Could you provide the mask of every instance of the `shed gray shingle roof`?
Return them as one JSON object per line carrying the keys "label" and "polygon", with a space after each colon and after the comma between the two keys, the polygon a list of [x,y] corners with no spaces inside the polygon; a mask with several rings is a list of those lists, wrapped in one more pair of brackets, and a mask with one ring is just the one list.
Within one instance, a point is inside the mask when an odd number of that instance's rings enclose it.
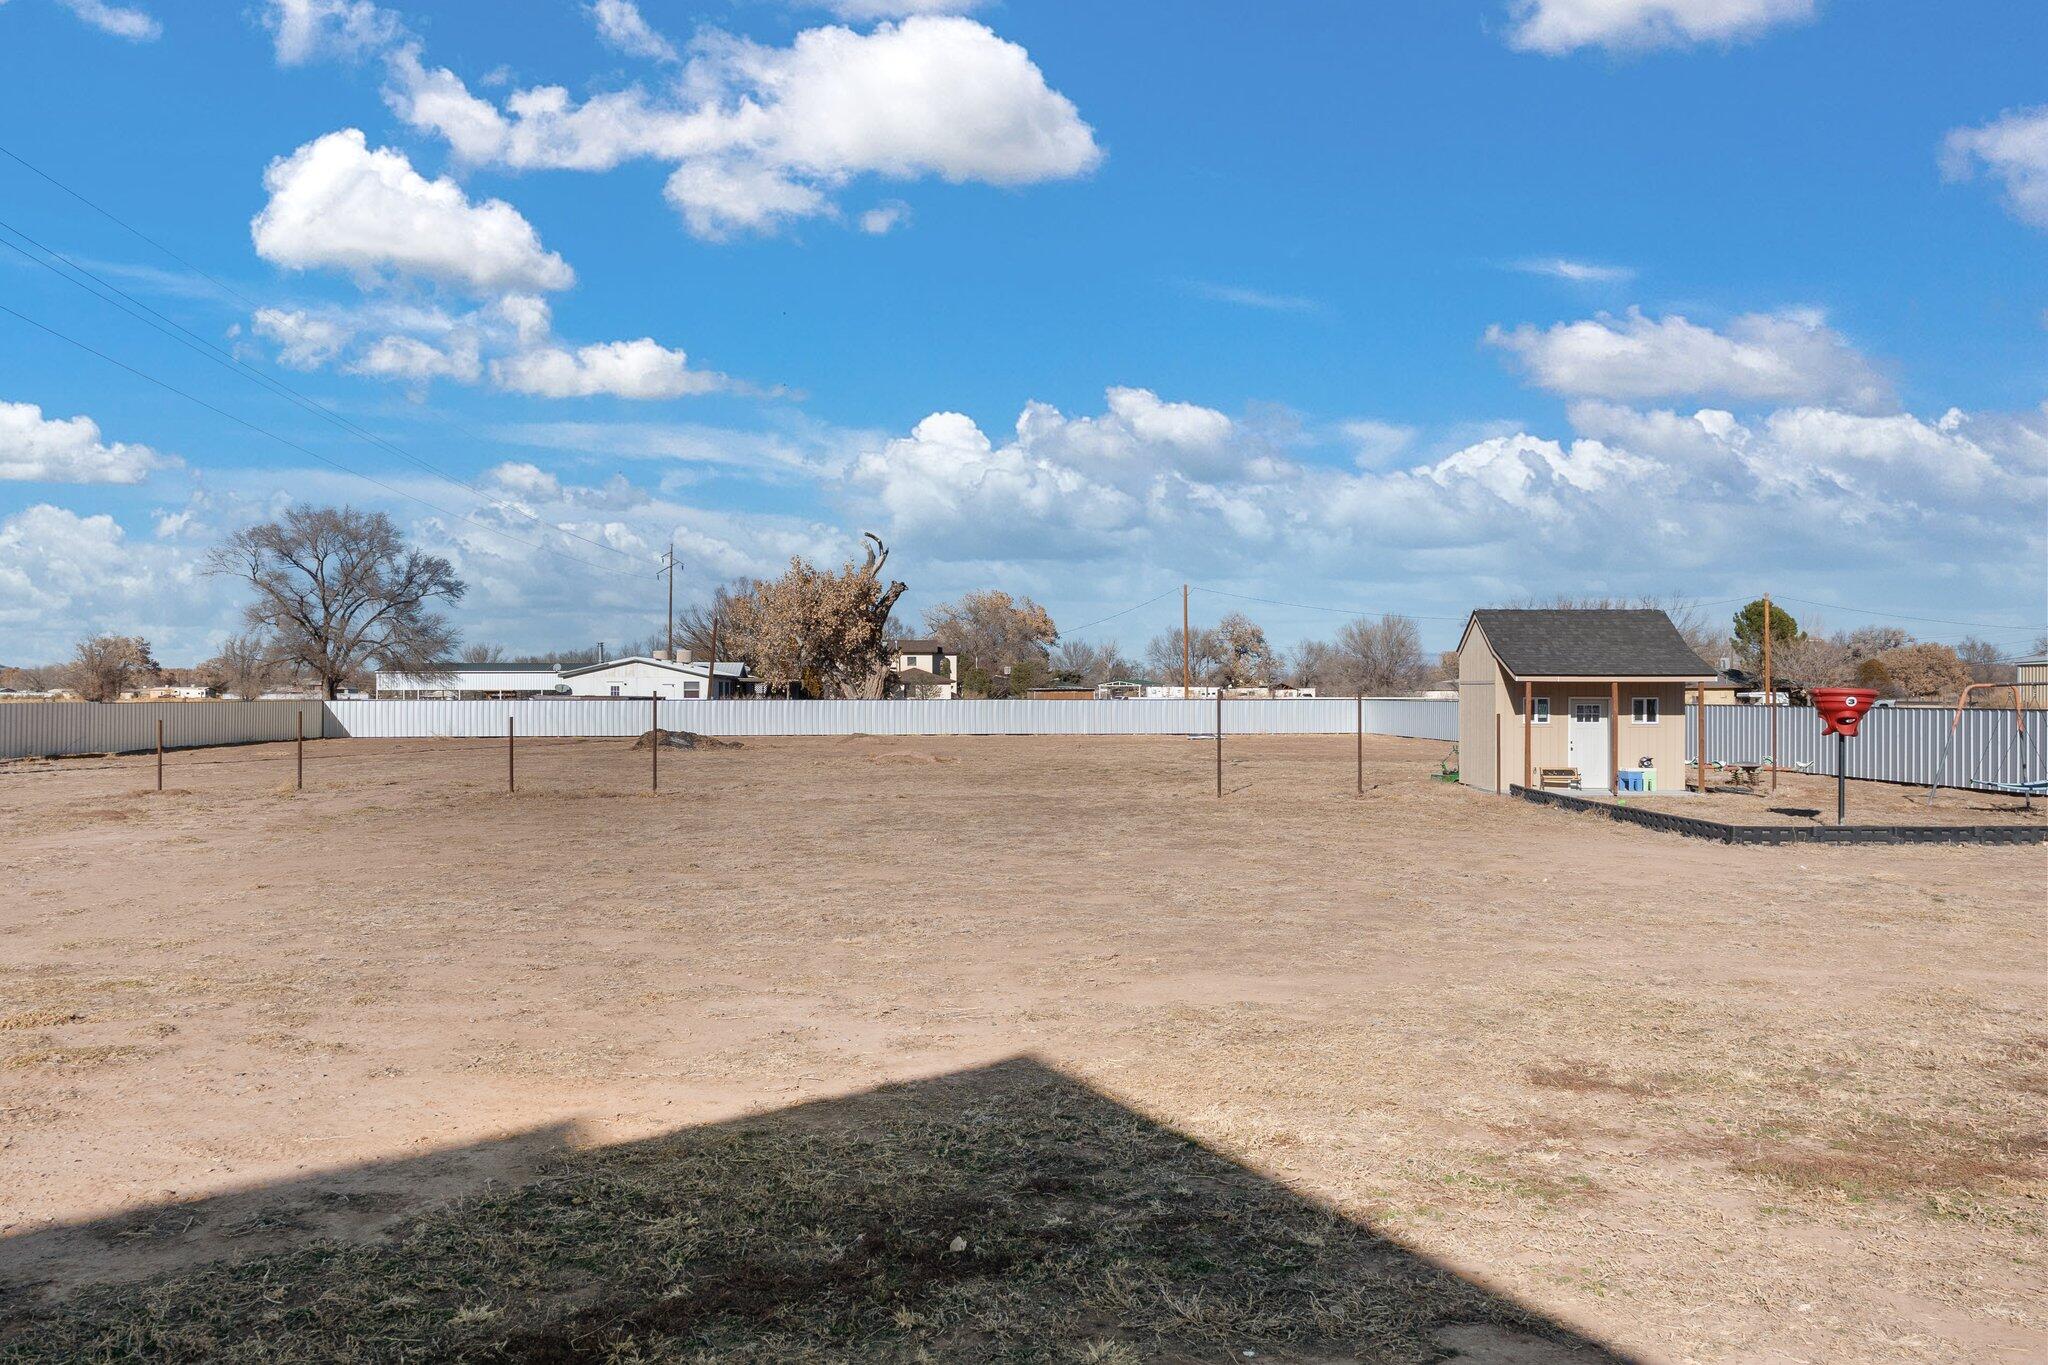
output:
{"label": "shed gray shingle roof", "polygon": [[1663,611],[1656,609],[1479,609],[1472,614],[1497,658],[1514,677],[1713,677],[1716,671],[1696,654]]}

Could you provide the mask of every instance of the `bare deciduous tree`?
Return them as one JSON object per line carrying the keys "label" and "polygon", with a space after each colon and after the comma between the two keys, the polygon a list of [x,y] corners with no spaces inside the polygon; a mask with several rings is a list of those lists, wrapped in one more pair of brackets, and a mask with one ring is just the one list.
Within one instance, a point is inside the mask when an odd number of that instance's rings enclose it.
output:
{"label": "bare deciduous tree", "polygon": [[[729,628],[729,624],[735,617],[737,604],[750,598],[762,588],[763,582],[757,579],[741,579],[715,587],[710,603],[687,606],[678,612],[675,637],[678,650],[688,650],[693,659],[708,659],[712,651],[714,621],[718,624],[717,652],[727,661],[742,660],[753,666],[753,661],[739,652],[740,644]],[[663,648],[667,634],[663,631]]]}
{"label": "bare deciduous tree", "polygon": [[1866,661],[1882,680],[1878,685],[1884,694],[1903,700],[1948,700],[1957,697],[1972,680],[1969,669],[1954,649],[1947,645],[1933,642],[1919,642],[1887,650]]}
{"label": "bare deciduous tree", "polygon": [[458,656],[461,663],[476,666],[505,662],[507,658],[506,652],[502,646],[478,642],[464,647]]}
{"label": "bare deciduous tree", "polygon": [[1059,634],[1047,610],[1029,598],[1014,599],[1006,592],[994,589],[967,593],[955,601],[940,603],[924,612],[925,629],[953,655],[966,661],[971,670],[987,680],[988,689],[996,694],[1014,695],[1049,673],[1049,650]]}
{"label": "bare deciduous tree", "polygon": [[[1270,685],[1278,675],[1277,658],[1262,628],[1242,613],[1230,612],[1214,626],[1193,628],[1187,635],[1187,651],[1193,683],[1204,686],[1241,687]],[[1183,674],[1183,637],[1180,631],[1169,631],[1154,637],[1147,645],[1145,664],[1150,672],[1169,682],[1179,681]]]}
{"label": "bare deciduous tree", "polygon": [[124,691],[152,680],[160,671],[147,639],[133,636],[100,635],[85,638],[77,644],[73,658],[63,667],[64,683],[86,701],[107,702],[118,700]]}
{"label": "bare deciduous tree", "polygon": [[1112,642],[1102,643],[1068,640],[1062,643],[1051,659],[1054,678],[1094,686],[1109,681],[1127,679],[1137,671],[1137,666],[1122,654],[1119,646]]}
{"label": "bare deciduous tree", "polygon": [[1431,665],[1414,620],[1389,613],[1375,619],[1356,619],[1341,626],[1333,643],[1310,641],[1296,648],[1295,671],[1299,681],[1331,693],[1363,692],[1374,695],[1393,695],[1412,691],[1428,679]]}
{"label": "bare deciduous tree", "polygon": [[433,606],[460,600],[467,590],[447,560],[406,547],[396,526],[385,513],[300,505],[290,508],[280,520],[242,529],[209,555],[209,572],[248,581],[257,597],[244,611],[248,624],[271,638],[275,657],[318,680],[327,699],[373,668],[400,670],[421,677],[438,677],[455,642],[454,633]]}
{"label": "bare deciduous tree", "polygon": [[200,667],[199,671],[206,684],[224,696],[231,695],[242,700],[256,700],[271,686],[281,672],[270,643],[257,633],[249,632],[228,637],[215,656]]}
{"label": "bare deciduous tree", "polygon": [[721,653],[748,660],[757,675],[773,687],[801,689],[813,696],[871,698],[881,696],[888,657],[886,626],[896,602],[907,588],[901,581],[882,586],[880,575],[889,551],[879,538],[867,533],[866,561],[830,573],[794,557],[788,570],[777,579],[757,584],[751,593],[730,603],[730,620],[721,620]]}

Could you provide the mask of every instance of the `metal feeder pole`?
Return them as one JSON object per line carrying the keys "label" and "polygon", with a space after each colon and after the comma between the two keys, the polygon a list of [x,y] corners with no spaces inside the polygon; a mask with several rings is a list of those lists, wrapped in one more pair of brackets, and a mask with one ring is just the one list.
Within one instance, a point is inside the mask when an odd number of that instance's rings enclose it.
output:
{"label": "metal feeder pole", "polygon": [[1838,730],[1837,734],[1838,798],[1838,810],[1837,823],[1840,827],[1845,823],[1846,801],[1846,735]]}

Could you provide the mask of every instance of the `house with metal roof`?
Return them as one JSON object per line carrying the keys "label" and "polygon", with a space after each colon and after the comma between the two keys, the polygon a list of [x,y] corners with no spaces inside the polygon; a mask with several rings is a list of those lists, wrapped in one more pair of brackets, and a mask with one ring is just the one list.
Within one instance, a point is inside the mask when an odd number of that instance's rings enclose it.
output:
{"label": "house with metal roof", "polygon": [[1663,611],[1652,609],[1481,609],[1472,613],[1458,647],[1459,773],[1464,784],[1504,793],[1515,787],[1561,786],[1600,791],[1643,788],[1683,792],[1687,687],[1712,683],[1718,672],[1698,656]]}
{"label": "house with metal roof", "polygon": [[515,699],[567,694],[569,690],[562,680],[563,667],[555,663],[504,663],[468,664],[452,661],[437,665],[431,674],[411,674],[395,670],[380,670],[375,677],[374,696],[385,699]]}
{"label": "house with metal roof", "polygon": [[707,678],[711,679],[709,696],[720,698],[754,694],[759,690],[745,663],[738,661],[718,661],[715,666],[685,657],[670,659],[652,656],[631,656],[562,671],[561,677],[571,695],[578,697],[697,699],[707,696]]}

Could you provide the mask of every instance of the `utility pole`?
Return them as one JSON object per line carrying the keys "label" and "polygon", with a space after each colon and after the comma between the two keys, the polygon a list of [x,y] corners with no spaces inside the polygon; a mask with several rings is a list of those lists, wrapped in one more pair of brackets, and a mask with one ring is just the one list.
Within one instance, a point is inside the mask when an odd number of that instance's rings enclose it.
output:
{"label": "utility pole", "polygon": [[1184,700],[1191,697],[1191,649],[1188,584],[1183,584],[1183,648]]}
{"label": "utility pole", "polygon": [[663,568],[656,573],[658,577],[665,572],[667,577],[667,611],[666,634],[668,660],[675,663],[674,583],[676,564],[673,541],[670,541],[666,555]]}
{"label": "utility pole", "polygon": [[710,644],[710,657],[706,678],[706,699],[716,698],[716,671],[718,659],[718,643],[719,621],[715,612],[712,618]]}
{"label": "utility pole", "polygon": [[1765,701],[1769,714],[1770,777],[1772,792],[1777,791],[1779,760],[1778,715],[1772,665],[1773,618],[1770,597],[1766,592],[1763,597],[1763,683],[1765,691]]}

